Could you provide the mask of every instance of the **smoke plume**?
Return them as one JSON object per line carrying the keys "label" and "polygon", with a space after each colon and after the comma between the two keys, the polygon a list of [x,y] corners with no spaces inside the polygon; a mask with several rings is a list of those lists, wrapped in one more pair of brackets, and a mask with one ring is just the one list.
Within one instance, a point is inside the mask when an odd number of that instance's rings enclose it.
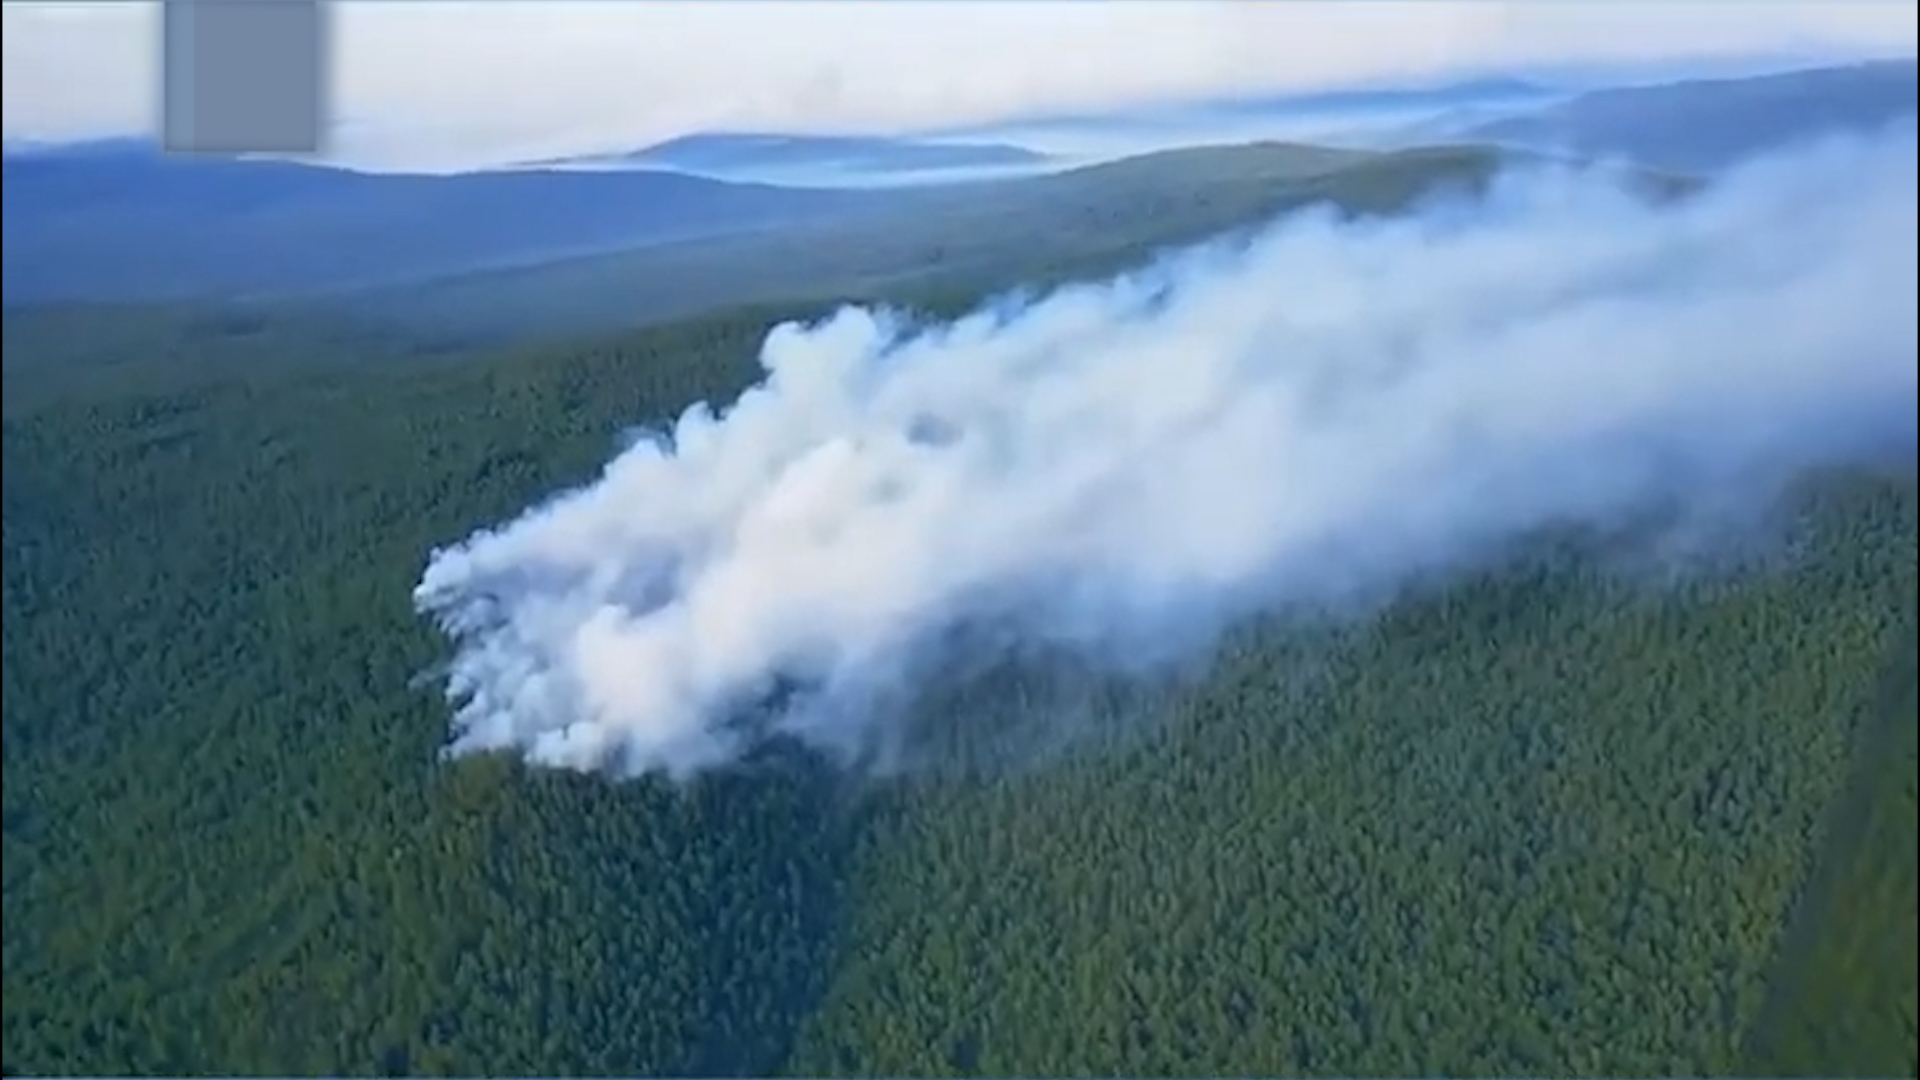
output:
{"label": "smoke plume", "polygon": [[1802,468],[1913,440],[1916,405],[1916,145],[1906,129],[1881,138],[1829,143],[1747,167],[1684,199],[1652,200],[1605,171],[1558,168],[1517,171],[1487,193],[1385,221],[1297,213],[1248,243],[1189,251],[1121,280],[992,305],[953,324],[927,328],[885,311],[850,307],[815,325],[779,325],[763,343],[764,380],[725,406],[693,405],[667,430],[622,452],[597,480],[433,555],[415,597],[455,644],[446,686],[456,706],[452,752],[510,749],[541,765],[683,775],[732,761],[775,732],[844,754],[883,744],[918,676],[956,649],[1050,650],[1102,668],[1180,658],[1236,619],[1275,606],[1336,604],[1483,556],[1529,531],[1566,523],[1609,524],[1653,505],[1760,492]]}

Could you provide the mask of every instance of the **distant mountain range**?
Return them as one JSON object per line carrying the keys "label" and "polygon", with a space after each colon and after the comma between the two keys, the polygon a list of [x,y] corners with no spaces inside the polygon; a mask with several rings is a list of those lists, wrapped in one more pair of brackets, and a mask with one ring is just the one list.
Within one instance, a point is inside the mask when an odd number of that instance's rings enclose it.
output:
{"label": "distant mountain range", "polygon": [[[365,173],[296,162],[163,157],[148,143],[126,139],[66,146],[9,144],[4,159],[4,300],[10,304],[66,300],[115,300],[298,294],[424,280],[609,254],[725,241],[730,251],[767,250],[792,234],[824,239],[842,226],[917,235],[970,204],[1025,205],[1011,241],[1044,245],[1046,233],[1088,210],[1124,215],[1126,198],[1161,203],[1190,198],[1191,169],[1102,172],[1097,194],[1065,170],[1077,163],[1007,137],[859,137],[708,133],[601,159],[602,168],[517,168],[438,176]],[[1261,115],[1268,110],[1427,110],[1370,149],[1434,143],[1477,143],[1619,159],[1671,171],[1706,173],[1765,149],[1827,132],[1879,127],[1916,113],[1916,64],[1903,60],[1744,78],[1688,81],[1559,97],[1528,82],[1493,80],[1416,90],[1361,90],[1210,106],[1216,114]],[[975,181],[963,187],[861,189],[860,183],[808,188],[745,179],[805,173],[817,182],[838,173],[971,175],[968,170],[1061,174]],[[1222,139],[1208,120],[1139,145],[1196,146],[1275,135]],[[1255,158],[1230,155],[1206,166],[1210,184],[1224,183]],[[1276,183],[1262,162],[1246,182]],[[1116,176],[1147,176],[1152,182],[1115,187]],[[1244,190],[1234,197],[1249,206],[1260,202]]]}
{"label": "distant mountain range", "polygon": [[786,171],[816,170],[830,173],[879,174],[1034,166],[1046,163],[1049,155],[1008,143],[944,141],[910,138],[752,133],[703,133],[676,138],[635,151],[572,156],[542,163],[554,165],[614,165],[673,170],[720,177],[759,176]]}
{"label": "distant mountain range", "polygon": [[1022,145],[1088,148],[1147,144],[1163,149],[1191,140],[1311,139],[1335,133],[1350,134],[1373,143],[1360,133],[1386,129],[1461,109],[1506,110],[1561,100],[1569,93],[1519,79],[1487,78],[1419,86],[1357,87],[1315,92],[1291,92],[1187,101],[1121,110],[1034,116],[1013,121],[962,128],[948,133],[952,137],[1010,141]]}
{"label": "distant mountain range", "polygon": [[1498,77],[1439,84],[1431,87],[1392,87],[1345,89],[1321,92],[1273,95],[1210,102],[1201,107],[1206,111],[1224,116],[1279,112],[1298,114],[1449,108],[1539,102],[1564,98],[1567,93],[1521,79]]}
{"label": "distant mountain range", "polygon": [[304,163],[167,157],[145,144],[113,143],[7,156],[0,192],[7,227],[2,234],[6,301],[70,298],[156,298],[211,294],[279,293],[554,258],[782,225],[841,212],[858,201],[857,193],[733,183],[660,171],[592,172],[509,170],[438,176],[363,173]]}
{"label": "distant mountain range", "polygon": [[448,277],[408,286],[355,290],[323,298],[322,304],[410,332],[467,340],[601,331],[742,304],[790,305],[972,291],[1014,274],[1033,289],[1134,269],[1160,252],[1262,224],[1305,205],[1326,205],[1354,213],[1387,213],[1439,191],[1477,188],[1502,166],[1503,153],[1479,147],[1433,147],[1381,153],[1279,143],[1169,150],[1044,176],[879,193],[863,213],[769,230]]}
{"label": "distant mountain range", "polygon": [[1684,171],[1711,170],[1795,138],[1825,131],[1876,128],[1914,117],[1920,92],[1920,68],[1914,60],[1896,60],[1739,78],[1693,80],[1650,86],[1596,90],[1530,112],[1461,127],[1454,136],[1553,151],[1574,156],[1618,158],[1653,167]]}

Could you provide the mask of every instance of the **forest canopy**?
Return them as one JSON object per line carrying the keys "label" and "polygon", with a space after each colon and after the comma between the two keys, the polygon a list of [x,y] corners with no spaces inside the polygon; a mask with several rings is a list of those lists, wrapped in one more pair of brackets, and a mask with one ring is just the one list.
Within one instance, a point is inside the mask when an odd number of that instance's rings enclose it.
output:
{"label": "forest canopy", "polygon": [[[531,769],[499,757],[443,762],[444,706],[409,684],[442,649],[404,602],[426,550],[594,470],[626,424],[743,386],[768,317],[742,312],[590,344],[451,359],[344,347],[302,326],[92,322],[116,364],[88,367],[74,326],[8,313],[5,442],[5,1062],[14,1073],[656,1074],[821,1073],[1911,1073],[1914,1068],[1914,624],[1916,499],[1912,469],[1811,477],[1796,497],[1796,558],[1762,572],[1649,589],[1583,565],[1515,567],[1412,598],[1375,621],[1329,632],[1256,625],[1234,636],[1202,679],[1113,699],[1156,722],[1147,738],[1036,771],[857,786],[800,756],[677,786]],[[983,689],[950,705],[982,714],[1021,708],[1020,686]]]}

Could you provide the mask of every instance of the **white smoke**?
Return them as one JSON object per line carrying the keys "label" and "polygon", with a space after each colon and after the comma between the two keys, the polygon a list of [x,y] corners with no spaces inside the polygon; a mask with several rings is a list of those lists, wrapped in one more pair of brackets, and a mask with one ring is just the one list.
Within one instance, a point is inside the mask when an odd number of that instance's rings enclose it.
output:
{"label": "white smoke", "polygon": [[452,752],[511,749],[542,765],[685,774],[732,760],[773,730],[837,751],[870,745],[899,714],[886,704],[939,640],[973,625],[993,625],[1002,644],[1043,643],[1104,662],[1183,650],[1254,608],[1339,599],[1471,558],[1530,530],[1562,522],[1606,523],[1661,499],[1745,489],[1888,438],[1912,440],[1916,403],[1916,146],[1908,129],[1880,139],[1832,143],[1745,169],[1692,199],[1649,202],[1600,171],[1532,171],[1508,177],[1488,195],[1393,220],[1347,221],[1314,212],[1287,218],[1250,245],[1188,252],[1140,275],[983,311],[949,326],[919,330],[885,312],[850,308],[815,326],[780,325],[764,341],[765,379],[722,410],[695,404],[660,438],[630,447],[595,482],[433,556],[415,596],[455,642],[447,689],[457,705]]}

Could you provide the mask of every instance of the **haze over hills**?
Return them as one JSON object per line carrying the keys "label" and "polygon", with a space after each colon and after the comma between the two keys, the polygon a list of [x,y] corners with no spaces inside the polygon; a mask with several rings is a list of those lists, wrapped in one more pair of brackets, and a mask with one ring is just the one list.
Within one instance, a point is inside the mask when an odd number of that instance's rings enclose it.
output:
{"label": "haze over hills", "polygon": [[5,292],[8,303],[64,299],[152,299],[296,292],[354,282],[397,280],[499,263],[553,258],[820,219],[856,205],[848,193],[722,182],[667,172],[490,171],[442,176],[373,174],[287,161],[171,158],[136,142],[7,156],[4,167]]}
{"label": "haze over hills", "polygon": [[1384,130],[1445,111],[1466,108],[1515,108],[1564,98],[1566,93],[1520,79],[1496,77],[1418,86],[1367,86],[1327,90],[1197,100],[1112,110],[1025,117],[1005,122],[965,127],[944,134],[955,137],[1007,139],[1021,144],[1055,148],[1073,154],[1138,152],[1201,142],[1267,140],[1313,141],[1337,133]]}
{"label": "haze over hills", "polygon": [[1316,205],[1353,213],[1385,213],[1424,198],[1474,191],[1509,158],[1484,148],[1443,146],[1385,154],[1280,143],[1165,151],[1045,176],[902,192],[873,206],[870,213],[795,224],[774,233],[743,234],[315,297],[317,309],[347,312],[395,328],[486,340],[561,332],[609,330],[741,303],[781,303],[829,297],[863,298],[909,289],[924,294],[970,290],[1017,265],[1034,286],[1137,266],[1166,245],[1192,243],[1261,224],[1275,215]]}
{"label": "haze over hills", "polygon": [[1619,158],[1652,167],[1689,171],[1717,170],[1763,150],[1825,131],[1879,127],[1901,120],[1911,121],[1920,107],[1920,65],[1909,59],[1741,78],[1685,81],[1655,86],[1595,90],[1534,111],[1466,125],[1452,131],[1454,137],[1516,145],[1579,156]]}
{"label": "haze over hills", "polygon": [[230,297],[244,286],[258,297],[407,294],[441,279],[451,284],[545,267],[575,279],[602,255],[672,272],[608,278],[598,290],[638,290],[636,304],[659,291],[697,290],[708,266],[744,295],[798,290],[818,287],[823,265],[860,260],[826,279],[846,283],[951,269],[971,258],[996,258],[1041,236],[1055,253],[1072,254],[1130,236],[1127,223],[1157,219],[1168,237],[1191,239],[1342,192],[1332,175],[1349,168],[1361,199],[1374,181],[1406,170],[1407,196],[1423,186],[1421,164],[1432,161],[1436,183],[1452,174],[1450,162],[1492,164],[1490,155],[1468,149],[1411,150],[1403,157],[1283,143],[1170,151],[1045,175],[898,189],[833,190],[744,184],[656,171],[500,171],[443,177],[364,175],[293,163],[172,161],[134,152],[21,158],[9,166],[7,259],[8,302]]}
{"label": "haze over hills", "polygon": [[985,174],[1032,171],[1048,164],[1048,154],[1007,143],[934,140],[908,137],[703,133],[676,138],[635,151],[571,156],[544,163],[553,165],[665,169],[718,178],[824,186],[972,178]]}
{"label": "haze over hills", "polygon": [[1565,91],[1517,77],[1496,76],[1428,84],[1387,84],[1206,99],[1126,110],[1118,113],[1091,113],[1035,118],[1035,122],[1051,123],[1082,118],[1092,120],[1111,115],[1137,116],[1246,113],[1301,114],[1395,111],[1412,108],[1437,108],[1549,99],[1567,96]]}
{"label": "haze over hills", "polygon": [[[708,134],[670,141],[601,167],[493,170],[441,176],[360,173],[284,161],[168,160],[136,141],[11,149],[4,159],[4,297],[7,303],[290,295],[411,282],[548,263],[576,281],[592,263],[565,266],[571,258],[713,242],[695,261],[724,249],[756,263],[839,222],[860,235],[899,229],[898,247],[945,250],[949,215],[996,216],[969,204],[1043,205],[1096,216],[1105,200],[1131,197],[1092,171],[1055,183],[1021,175],[909,189],[874,188],[875,178],[962,178],[987,172],[1056,173],[1085,163],[1084,153],[1052,154],[1064,128],[1036,124],[942,139]],[[1266,117],[1373,110],[1380,122],[1344,140],[1378,150],[1429,142],[1497,142],[1523,148],[1623,156],[1660,168],[1714,169],[1761,150],[1831,132],[1867,128],[1914,113],[1914,63],[1901,61],[1790,74],[1593,92],[1562,101],[1534,84],[1496,80],[1412,90],[1379,89],[1062,121],[1105,132],[1108,160],[1159,149],[1275,139]],[[1191,174],[1200,188],[1281,182],[1258,165],[1238,181],[1223,157]]]}
{"label": "haze over hills", "polygon": [[1522,79],[1509,77],[1490,77],[1423,87],[1378,87],[1231,99],[1203,103],[1189,110],[1201,115],[1234,116],[1265,115],[1279,117],[1330,114],[1343,118],[1373,115],[1393,116],[1404,112],[1471,107],[1511,107],[1559,100],[1568,96],[1567,92]]}

